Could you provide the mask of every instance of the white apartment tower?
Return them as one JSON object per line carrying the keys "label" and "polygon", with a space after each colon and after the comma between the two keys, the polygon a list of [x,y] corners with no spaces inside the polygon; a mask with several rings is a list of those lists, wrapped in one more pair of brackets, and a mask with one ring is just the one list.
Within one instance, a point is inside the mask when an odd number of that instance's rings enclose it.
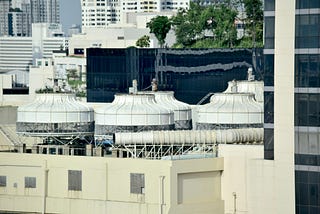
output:
{"label": "white apartment tower", "polygon": [[21,36],[31,36],[32,30],[32,23],[60,23],[60,13],[59,0],[0,0],[0,35]]}
{"label": "white apartment tower", "polygon": [[8,25],[9,23],[8,30],[8,35],[13,36],[30,36],[31,34],[31,28],[28,26],[31,26],[31,18],[29,14],[24,12],[20,10],[21,11],[13,11],[8,13]]}
{"label": "white apartment tower", "polygon": [[33,31],[34,33],[32,37],[7,37],[9,36],[0,37],[0,71],[13,71],[11,70],[29,71],[29,66],[33,65],[36,59],[43,58],[51,58],[54,51],[65,50],[66,43],[66,39],[62,37],[61,30],[61,25],[52,23],[37,23],[33,25]]}
{"label": "white apartment tower", "polygon": [[9,34],[8,33],[8,15],[10,8],[11,4],[11,0],[0,0],[0,36]]}
{"label": "white apartment tower", "polygon": [[59,13],[60,9],[59,4],[59,0],[30,0],[31,7],[31,11],[32,23],[60,23],[60,15]]}
{"label": "white apartment tower", "polygon": [[136,1],[132,0],[81,0],[82,14],[82,27],[86,28],[95,27],[102,27],[111,24],[121,23],[122,19],[126,13],[153,12],[159,12],[178,11],[179,8],[189,8],[189,0],[140,0]]}

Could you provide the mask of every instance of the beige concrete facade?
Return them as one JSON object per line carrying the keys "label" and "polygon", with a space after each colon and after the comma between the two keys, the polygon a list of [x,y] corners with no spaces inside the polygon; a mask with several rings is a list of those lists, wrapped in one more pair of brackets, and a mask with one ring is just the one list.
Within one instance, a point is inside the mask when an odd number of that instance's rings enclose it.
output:
{"label": "beige concrete facade", "polygon": [[219,156],[224,158],[224,170],[222,174],[222,198],[225,203],[225,214],[256,213],[260,213],[254,208],[254,204],[258,203],[255,192],[259,187],[254,184],[259,184],[258,179],[260,180],[262,178],[257,178],[259,175],[256,165],[257,160],[263,160],[263,145],[237,145],[219,144]]}
{"label": "beige concrete facade", "polygon": [[[275,195],[279,192],[275,188],[275,183],[278,179],[275,175],[275,161],[267,161],[263,159],[264,151],[263,145],[221,145],[219,147],[219,156],[224,158],[224,170],[222,174],[222,198],[225,203],[225,214],[265,214],[276,213],[277,207],[278,206],[275,200]],[[283,174],[279,176],[286,176]]]}
{"label": "beige concrete facade", "polygon": [[[6,176],[6,185],[0,187],[0,211],[34,212],[41,213],[130,213],[151,213],[170,213],[174,214],[183,213],[224,213],[224,203],[221,199],[221,173],[223,169],[223,158],[217,158],[182,160],[156,160],[89,157],[24,154],[0,153],[0,176]],[[130,173],[137,173],[144,174],[144,186],[142,194],[132,194],[130,188]],[[68,170],[81,170],[81,191],[68,190]],[[36,177],[36,188],[25,188],[25,177]]]}
{"label": "beige concrete facade", "polygon": [[[15,105],[13,106],[24,104],[29,101],[28,95],[17,95],[7,94],[3,94],[3,89],[12,89],[12,84],[15,79],[15,75],[11,74],[0,74],[0,106],[9,105]],[[1,121],[0,122],[1,124]]]}
{"label": "beige concrete facade", "polygon": [[48,59],[42,58],[44,59],[37,59],[36,62],[36,66],[30,66],[29,71],[29,100],[31,101],[35,99],[36,95],[36,90],[43,89],[46,87],[53,88],[54,76],[54,68],[53,64],[52,59]]}
{"label": "beige concrete facade", "polygon": [[295,72],[294,68],[295,46],[295,1],[289,0],[282,0],[280,1],[276,1],[275,10],[275,41],[274,84],[274,150],[275,172],[276,177],[274,197],[275,197],[276,208],[273,213],[283,214],[284,213],[295,213],[295,202],[294,163],[294,76]]}

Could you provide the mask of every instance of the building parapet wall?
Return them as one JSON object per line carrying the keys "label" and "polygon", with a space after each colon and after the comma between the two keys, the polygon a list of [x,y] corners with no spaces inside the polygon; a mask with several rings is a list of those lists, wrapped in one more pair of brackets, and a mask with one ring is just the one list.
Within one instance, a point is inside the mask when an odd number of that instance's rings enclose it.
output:
{"label": "building parapet wall", "polygon": [[157,213],[194,213],[199,210],[203,213],[224,213],[224,206],[221,197],[221,173],[223,169],[223,158],[212,158],[189,160],[161,160],[127,159],[92,157],[60,156],[0,153],[0,211],[58,213]]}

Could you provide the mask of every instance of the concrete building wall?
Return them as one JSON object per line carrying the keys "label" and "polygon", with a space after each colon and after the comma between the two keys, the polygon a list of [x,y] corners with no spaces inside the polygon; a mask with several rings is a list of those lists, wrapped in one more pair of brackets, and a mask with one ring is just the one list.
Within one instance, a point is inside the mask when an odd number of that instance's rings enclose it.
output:
{"label": "concrete building wall", "polygon": [[[231,145],[219,144],[219,157],[224,157],[224,170],[222,174],[222,198],[225,203],[225,214],[235,214],[233,213],[242,214],[266,214],[275,213],[280,214],[277,196],[282,192],[292,191],[290,189],[282,188],[286,185],[280,188],[276,186],[277,182],[284,180],[288,171],[278,172],[276,162],[263,159],[264,152],[263,145]],[[288,201],[284,203],[291,203]]]}
{"label": "concrete building wall", "polygon": [[0,118],[1,118],[0,122],[1,126],[3,124],[14,124],[16,123],[17,115],[17,107],[15,106],[0,106]]}
{"label": "concrete building wall", "polygon": [[[223,168],[223,158],[218,158],[168,161],[164,160],[126,159],[91,157],[36,155],[0,153],[0,176],[6,176],[6,185],[0,187],[0,210],[4,211],[62,213],[172,213],[223,213],[224,207],[221,198],[221,172]],[[130,193],[130,173],[137,173],[144,174],[144,194],[136,194]],[[81,170],[81,191],[68,190],[68,170]],[[36,177],[36,188],[25,188],[25,177]]]}
{"label": "concrete building wall", "polygon": [[[255,163],[255,160],[263,160],[263,145],[234,145],[220,144],[218,148],[219,157],[223,157],[224,159],[225,169],[222,174],[222,197],[225,202],[225,214],[238,213],[254,213],[250,205],[258,202],[253,196],[252,198],[254,192],[260,188],[255,185],[253,188],[252,184],[258,183],[256,177],[252,175],[251,171],[256,170],[254,167]],[[255,174],[258,176],[258,173]],[[260,213],[262,212],[255,212]]]}
{"label": "concrete building wall", "polygon": [[52,64],[52,60],[50,59],[40,59],[36,61],[37,66],[30,66],[29,77],[29,97],[30,101],[35,99],[36,91],[40,89],[44,89],[46,86],[50,88],[53,88],[54,74],[54,67]]}
{"label": "concrete building wall", "polygon": [[[32,25],[32,42],[33,58],[33,62],[35,62],[35,59],[43,58],[44,57],[48,58],[52,57],[52,52],[55,51],[64,50],[65,48],[65,38],[60,36],[62,33],[61,26],[60,24],[48,23],[37,23]],[[54,35],[58,34],[59,36],[57,37]]]}
{"label": "concrete building wall", "polygon": [[62,71],[60,72],[66,74],[66,71],[69,70],[76,70],[78,75],[83,82],[86,82],[86,58],[84,57],[55,57],[54,59],[54,63],[57,70],[58,71]]}
{"label": "concrete building wall", "polygon": [[46,58],[52,57],[52,52],[65,48],[65,38],[61,37],[51,38],[47,37],[43,37],[40,35],[32,37],[0,37],[0,70],[6,70],[4,71],[13,70],[22,70],[26,71],[29,70],[29,66],[33,64],[34,60],[39,58],[48,57]]}
{"label": "concrete building wall", "polygon": [[4,95],[2,94],[0,101],[0,105],[7,105],[18,106],[29,103],[30,102],[29,97],[30,96],[26,94],[20,95]]}
{"label": "concrete building wall", "polygon": [[0,37],[0,70],[28,70],[29,65],[33,64],[32,63],[32,39],[29,37]]}
{"label": "concrete building wall", "polygon": [[[85,33],[72,36],[69,41],[69,55],[73,55],[77,54],[74,49],[82,49],[84,52],[84,56],[86,56],[86,48],[124,48],[132,46],[135,46],[137,40],[145,35],[150,35],[149,30],[145,28],[143,29],[138,29],[134,27],[128,27],[124,28],[116,27],[112,28],[110,28],[84,29]],[[156,39],[151,37],[150,40],[150,47],[156,47],[157,43]]]}
{"label": "concrete building wall", "polygon": [[295,197],[294,168],[294,85],[294,79],[295,71],[294,67],[295,47],[295,1],[289,0],[283,0],[275,2],[275,47],[274,54],[275,52],[274,72],[275,76],[274,81],[275,85],[274,100],[274,151],[275,171],[277,178],[275,181],[275,189],[278,190],[275,195],[276,208],[275,213],[295,213]]}
{"label": "concrete building wall", "polygon": [[[27,95],[21,95],[9,94],[5,94],[3,93],[3,89],[12,89],[13,81],[14,79],[15,81],[17,80],[14,74],[1,74],[0,77],[0,106],[4,106],[8,105],[17,106],[29,102],[29,96]],[[1,125],[1,121],[6,121],[6,119],[8,115],[4,114],[1,116],[0,114],[0,123]]]}

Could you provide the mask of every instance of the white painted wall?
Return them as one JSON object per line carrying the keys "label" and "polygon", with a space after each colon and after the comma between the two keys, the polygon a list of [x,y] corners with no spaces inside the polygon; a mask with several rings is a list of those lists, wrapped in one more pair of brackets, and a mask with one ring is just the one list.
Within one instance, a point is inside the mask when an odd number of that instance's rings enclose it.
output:
{"label": "white painted wall", "polygon": [[[136,41],[140,38],[145,35],[150,35],[149,30],[145,28],[143,29],[138,29],[134,27],[130,27],[124,28],[117,27],[111,28],[94,28],[86,29],[84,34],[73,35],[69,41],[69,55],[75,55],[74,49],[77,48],[84,49],[84,56],[86,56],[86,48],[126,48],[131,46],[135,46]],[[150,48],[156,47],[157,41],[151,37],[150,40]]]}
{"label": "white painted wall", "polygon": [[[40,66],[30,66],[29,77],[29,90],[30,100],[35,100],[36,90],[40,89],[44,89],[46,86],[50,88],[54,87],[53,86],[54,74],[54,67],[52,64],[52,60],[50,59],[40,59],[36,61],[36,64]],[[39,64],[37,63],[41,63],[41,65]]]}
{"label": "white painted wall", "polygon": [[[224,162],[225,166],[224,170],[222,174],[222,197],[225,202],[225,214],[234,214],[235,208],[237,214],[248,213],[256,213],[254,212],[250,212],[250,203],[256,203],[256,199],[251,195],[256,191],[257,186],[253,187],[252,184],[258,183],[254,175],[252,178],[252,171],[257,170],[254,167],[256,159],[263,160],[263,145],[237,145],[219,144],[218,149],[218,156],[224,158]],[[236,204],[235,206],[234,194],[236,194]],[[261,212],[255,212],[260,214]],[[258,176],[258,172],[256,175]],[[253,190],[252,192],[249,190]]]}

